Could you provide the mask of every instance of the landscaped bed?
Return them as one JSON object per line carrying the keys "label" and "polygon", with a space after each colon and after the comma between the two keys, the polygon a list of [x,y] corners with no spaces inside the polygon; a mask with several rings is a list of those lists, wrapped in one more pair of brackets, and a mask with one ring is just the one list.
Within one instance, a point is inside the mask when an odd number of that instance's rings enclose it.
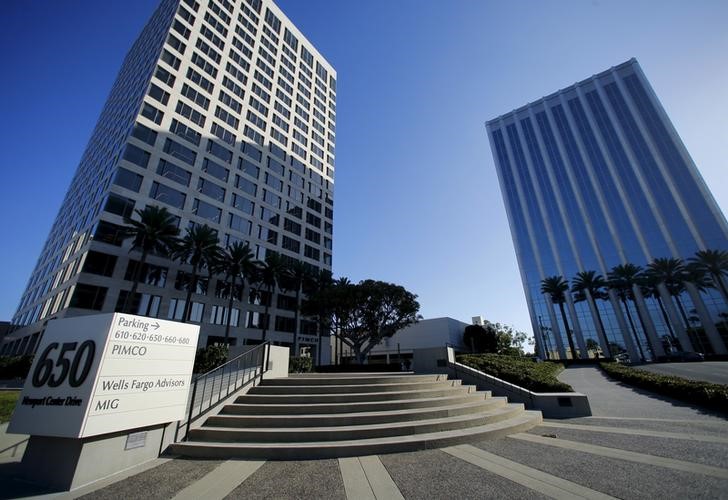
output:
{"label": "landscaped bed", "polygon": [[456,360],[463,364],[521,387],[534,392],[573,392],[573,388],[569,385],[559,381],[556,377],[565,368],[561,364],[550,362],[535,362],[529,358],[491,354],[485,354],[471,355],[459,355]]}
{"label": "landscaped bed", "polygon": [[4,423],[9,421],[12,414],[15,408],[18,397],[19,397],[20,391],[0,391],[0,423]]}
{"label": "landscaped bed", "polygon": [[625,383],[663,395],[691,403],[728,412],[728,385],[724,385],[686,379],[680,377],[657,374],[616,363],[601,363],[600,366],[605,373],[612,378]]}

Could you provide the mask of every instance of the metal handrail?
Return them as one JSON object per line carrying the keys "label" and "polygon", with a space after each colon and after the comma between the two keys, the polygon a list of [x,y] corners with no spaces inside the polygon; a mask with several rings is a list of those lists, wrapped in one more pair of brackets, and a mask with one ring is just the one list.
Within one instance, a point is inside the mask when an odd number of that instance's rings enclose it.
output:
{"label": "metal handrail", "polygon": [[[251,383],[255,385],[256,379],[263,380],[263,376],[267,369],[270,352],[270,342],[265,342],[252,348],[221,365],[195,378],[192,384],[192,391],[189,404],[189,410],[186,425],[185,440],[189,434],[191,424],[227,398],[233,393]],[[202,389],[198,391],[200,384]]]}

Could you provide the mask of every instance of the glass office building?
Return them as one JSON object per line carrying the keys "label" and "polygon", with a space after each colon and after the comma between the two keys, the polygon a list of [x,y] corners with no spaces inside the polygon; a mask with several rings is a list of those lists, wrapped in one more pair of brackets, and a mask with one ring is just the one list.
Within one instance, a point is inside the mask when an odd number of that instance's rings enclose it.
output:
{"label": "glass office building", "polygon": [[716,289],[686,283],[682,292],[671,295],[664,285],[651,287],[633,286],[624,299],[612,289],[602,298],[565,293],[563,309],[542,291],[542,279],[559,275],[570,283],[579,272],[594,271],[606,278],[613,266],[630,263],[644,267],[658,257],[689,259],[702,249],[728,250],[728,228],[726,221],[636,60],[632,60],[492,120],[486,125],[509,221],[535,337],[541,357],[558,358],[570,357],[564,317],[580,357],[615,351],[626,351],[632,359],[656,357],[676,349],[725,354],[728,341],[726,304]]}
{"label": "glass office building", "polygon": [[[140,252],[129,252],[130,241],[123,238],[124,218],[149,205],[165,207],[176,217],[182,236],[191,225],[208,224],[216,230],[222,247],[237,241],[248,242],[259,260],[274,251],[290,262],[302,261],[314,269],[332,269],[332,252],[336,101],[336,71],[271,0],[162,0],[125,58],[12,321],[16,329],[2,345],[2,354],[32,353],[49,319],[120,310],[131,287]],[[201,345],[222,338],[229,315],[237,342],[258,342],[265,324],[273,342],[290,345],[295,328],[293,292],[252,295],[236,290],[233,310],[228,311],[228,287],[223,278],[203,276],[192,296],[191,321],[201,324]],[[137,314],[166,319],[181,319],[191,267],[152,255],[142,270],[139,295],[132,300]],[[316,352],[318,341],[315,322],[303,320],[300,327],[301,344]],[[266,301],[270,304],[269,316],[264,315]]]}

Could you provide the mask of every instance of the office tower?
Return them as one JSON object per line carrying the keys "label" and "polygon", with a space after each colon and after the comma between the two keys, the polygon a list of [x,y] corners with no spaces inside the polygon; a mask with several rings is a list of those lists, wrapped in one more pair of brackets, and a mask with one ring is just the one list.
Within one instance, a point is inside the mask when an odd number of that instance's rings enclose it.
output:
{"label": "office tower", "polygon": [[[267,252],[276,252],[289,262],[302,261],[314,269],[331,269],[332,255],[336,72],[271,0],[163,0],[126,56],[12,321],[17,329],[3,347],[3,353],[33,352],[48,319],[120,310],[130,289],[140,252],[129,252],[130,241],[121,237],[124,218],[151,204],[166,208],[176,217],[182,236],[190,226],[207,224],[216,230],[222,247],[237,241],[249,242],[257,259],[263,260]],[[152,254],[141,272],[140,295],[131,300],[135,313],[166,319],[182,319],[190,268]],[[271,301],[268,339],[285,345],[293,341],[295,300],[292,292],[249,297],[247,285],[245,296],[235,301],[231,317],[234,338],[256,343],[262,336],[264,301]],[[192,298],[191,321],[201,324],[201,345],[221,339],[228,314],[227,288],[222,277],[204,274]],[[318,342],[315,322],[303,321],[301,326],[302,344],[315,352]]]}
{"label": "office tower", "polygon": [[594,271],[606,279],[613,267],[629,263],[644,267],[657,258],[692,258],[698,250],[728,250],[728,225],[636,60],[632,59],[618,66],[487,122],[486,126],[508,216],[535,337],[542,357],[565,357],[570,349],[564,319],[567,323],[580,358],[598,352],[614,354],[624,349],[633,360],[660,356],[678,349],[725,354],[728,337],[726,329],[727,306],[713,281],[703,288],[693,279],[668,286],[651,284],[609,288],[607,295],[566,292],[561,301],[558,294],[542,293],[542,280],[558,275],[573,284],[578,272]]}

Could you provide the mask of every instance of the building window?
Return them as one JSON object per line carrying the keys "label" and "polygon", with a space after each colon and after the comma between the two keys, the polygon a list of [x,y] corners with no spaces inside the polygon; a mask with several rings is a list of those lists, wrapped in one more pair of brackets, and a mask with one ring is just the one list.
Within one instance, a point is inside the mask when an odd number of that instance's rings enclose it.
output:
{"label": "building window", "polygon": [[186,200],[186,195],[183,193],[158,182],[153,182],[152,185],[149,196],[156,200],[176,208],[181,209],[183,208]]}
{"label": "building window", "polygon": [[101,310],[108,290],[106,287],[102,287],[86,284],[78,283],[75,288],[69,307],[94,310]]}
{"label": "building window", "polygon": [[[211,314],[209,322],[212,324],[223,325],[227,325],[228,315],[228,308],[223,306],[213,305],[211,308]],[[233,307],[232,312],[230,325],[237,328],[239,321],[239,309]]]}
{"label": "building window", "polygon": [[89,251],[86,256],[82,272],[110,277],[113,273],[118,258],[115,256],[100,252],[94,251]]}
{"label": "building window", "polygon": [[129,311],[133,314],[150,317],[158,317],[159,313],[159,307],[161,303],[161,298],[160,296],[143,293],[135,293],[133,298],[128,305],[126,304],[127,298],[130,292],[126,290],[121,290],[117,302],[115,310],[121,312],[125,312]]}
{"label": "building window", "polygon": [[[132,144],[127,144],[122,158],[127,161],[136,165],[142,168],[146,168],[148,164],[150,156],[150,153]],[[156,138],[156,132],[155,135]]]}
{"label": "building window", "polygon": [[138,192],[141,186],[143,178],[142,176],[133,172],[122,167],[118,167],[114,180],[114,184],[116,185],[135,192]]}
{"label": "building window", "polygon": [[[140,283],[142,283],[163,288],[166,284],[168,269],[169,268],[146,263],[142,267],[141,271],[138,277]],[[130,260],[125,273],[124,280],[131,281],[133,280],[140,261]]]}
{"label": "building window", "polygon": [[94,240],[117,246],[120,246],[124,240],[124,235],[127,233],[124,227],[102,220],[98,224],[93,237]]}
{"label": "building window", "polygon": [[124,217],[131,217],[134,209],[135,203],[133,199],[124,197],[113,193],[110,193],[103,211]]}
{"label": "building window", "polygon": [[[186,301],[183,299],[171,299],[167,317],[168,319],[177,320],[182,320]],[[204,311],[204,304],[193,301],[190,309],[190,313],[189,321],[196,322],[202,322]]]}
{"label": "building window", "polygon": [[190,181],[192,174],[186,170],[160,158],[156,173],[159,175],[185,186],[189,186]]}

